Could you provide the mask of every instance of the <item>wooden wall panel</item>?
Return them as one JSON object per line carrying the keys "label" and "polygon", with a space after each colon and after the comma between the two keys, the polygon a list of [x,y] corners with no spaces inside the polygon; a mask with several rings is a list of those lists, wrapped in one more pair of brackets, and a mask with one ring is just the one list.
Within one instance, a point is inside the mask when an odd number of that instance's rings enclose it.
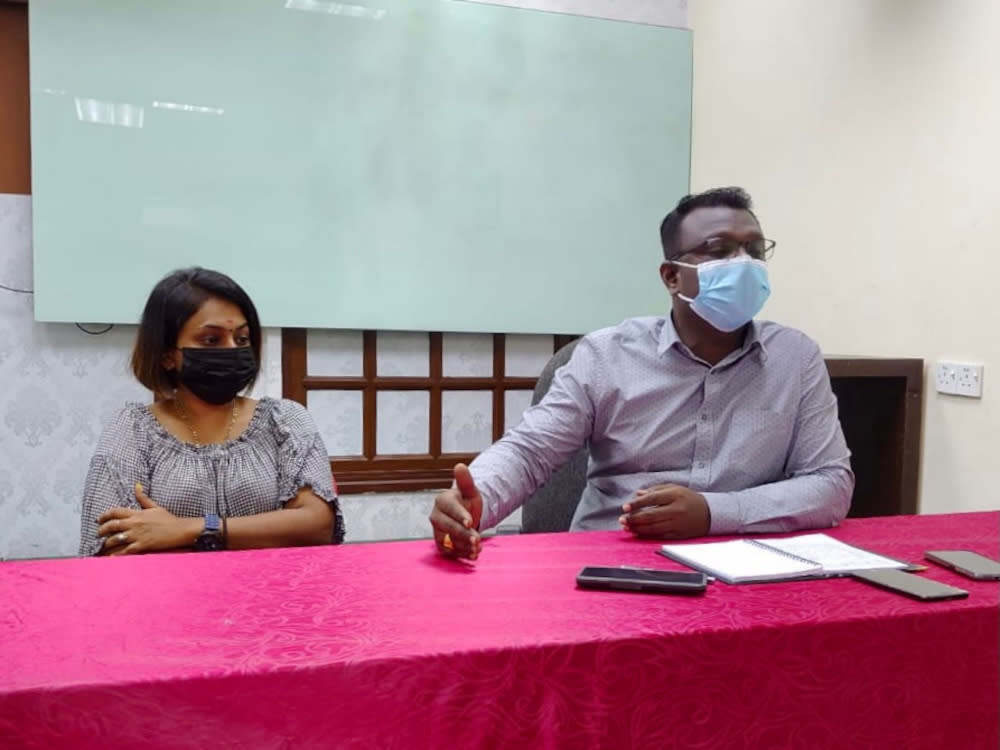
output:
{"label": "wooden wall panel", "polygon": [[28,54],[28,12],[26,3],[0,3],[0,193],[31,194],[30,158],[30,120]]}

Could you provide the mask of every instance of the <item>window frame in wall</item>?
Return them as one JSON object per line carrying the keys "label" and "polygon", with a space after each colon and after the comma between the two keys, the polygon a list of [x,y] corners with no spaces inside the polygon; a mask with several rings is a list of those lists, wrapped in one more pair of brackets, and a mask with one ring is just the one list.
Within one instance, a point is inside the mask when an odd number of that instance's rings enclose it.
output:
{"label": "window frame in wall", "polygon": [[[537,383],[537,377],[509,376],[506,372],[506,334],[492,334],[492,373],[488,376],[444,376],[443,333],[428,331],[428,374],[424,376],[399,376],[379,375],[377,371],[378,331],[362,331],[362,373],[356,376],[329,376],[308,373],[308,330],[303,328],[282,328],[282,395],[306,406],[309,391],[354,391],[362,394],[362,455],[331,456],[331,465],[341,494],[372,492],[385,493],[440,489],[450,486],[455,463],[468,463],[478,454],[469,452],[451,453],[442,451],[443,393],[459,391],[490,392],[492,397],[492,440],[496,441],[503,435],[506,413],[506,393],[513,391],[532,391]],[[377,450],[377,427],[378,393],[418,390],[429,395],[428,451],[424,453],[380,455]],[[577,337],[558,334],[552,336],[553,353]]]}

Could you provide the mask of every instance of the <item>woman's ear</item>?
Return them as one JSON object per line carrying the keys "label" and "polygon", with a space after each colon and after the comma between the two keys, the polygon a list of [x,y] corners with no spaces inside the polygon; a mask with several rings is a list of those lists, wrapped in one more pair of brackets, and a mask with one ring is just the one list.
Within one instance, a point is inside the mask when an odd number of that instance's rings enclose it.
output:
{"label": "woman's ear", "polygon": [[181,354],[178,349],[173,349],[163,355],[161,361],[161,365],[167,372],[179,369],[180,364],[179,361]]}

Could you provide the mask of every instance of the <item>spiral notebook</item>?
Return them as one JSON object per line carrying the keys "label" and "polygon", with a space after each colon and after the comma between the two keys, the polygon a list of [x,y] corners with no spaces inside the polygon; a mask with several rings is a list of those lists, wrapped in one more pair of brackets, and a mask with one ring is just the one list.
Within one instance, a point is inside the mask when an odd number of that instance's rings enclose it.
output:
{"label": "spiral notebook", "polygon": [[664,556],[709,574],[729,584],[831,577],[845,575],[855,571],[875,569],[906,569],[908,564],[842,542],[822,533],[817,533],[779,539],[743,539],[719,542],[663,545],[660,551]]}

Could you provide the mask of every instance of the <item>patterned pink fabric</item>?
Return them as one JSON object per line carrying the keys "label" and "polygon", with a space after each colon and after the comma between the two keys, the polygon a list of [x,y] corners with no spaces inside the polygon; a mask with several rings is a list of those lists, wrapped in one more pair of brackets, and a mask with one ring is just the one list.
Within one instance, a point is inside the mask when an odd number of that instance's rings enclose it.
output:
{"label": "patterned pink fabric", "polygon": [[[414,748],[953,748],[995,750],[999,743],[1000,583],[974,582],[935,566],[923,575],[969,589],[969,599],[923,604],[849,579],[729,586],[717,582],[697,598],[577,590],[573,577],[587,563],[680,567],[654,554],[656,543],[636,541],[617,531],[493,538],[475,565],[441,560],[426,541],[241,552],[19,562],[0,564],[0,747],[9,748]],[[849,520],[831,534],[874,551],[916,561],[930,548],[966,548],[996,556],[1000,542],[1000,513]]]}

